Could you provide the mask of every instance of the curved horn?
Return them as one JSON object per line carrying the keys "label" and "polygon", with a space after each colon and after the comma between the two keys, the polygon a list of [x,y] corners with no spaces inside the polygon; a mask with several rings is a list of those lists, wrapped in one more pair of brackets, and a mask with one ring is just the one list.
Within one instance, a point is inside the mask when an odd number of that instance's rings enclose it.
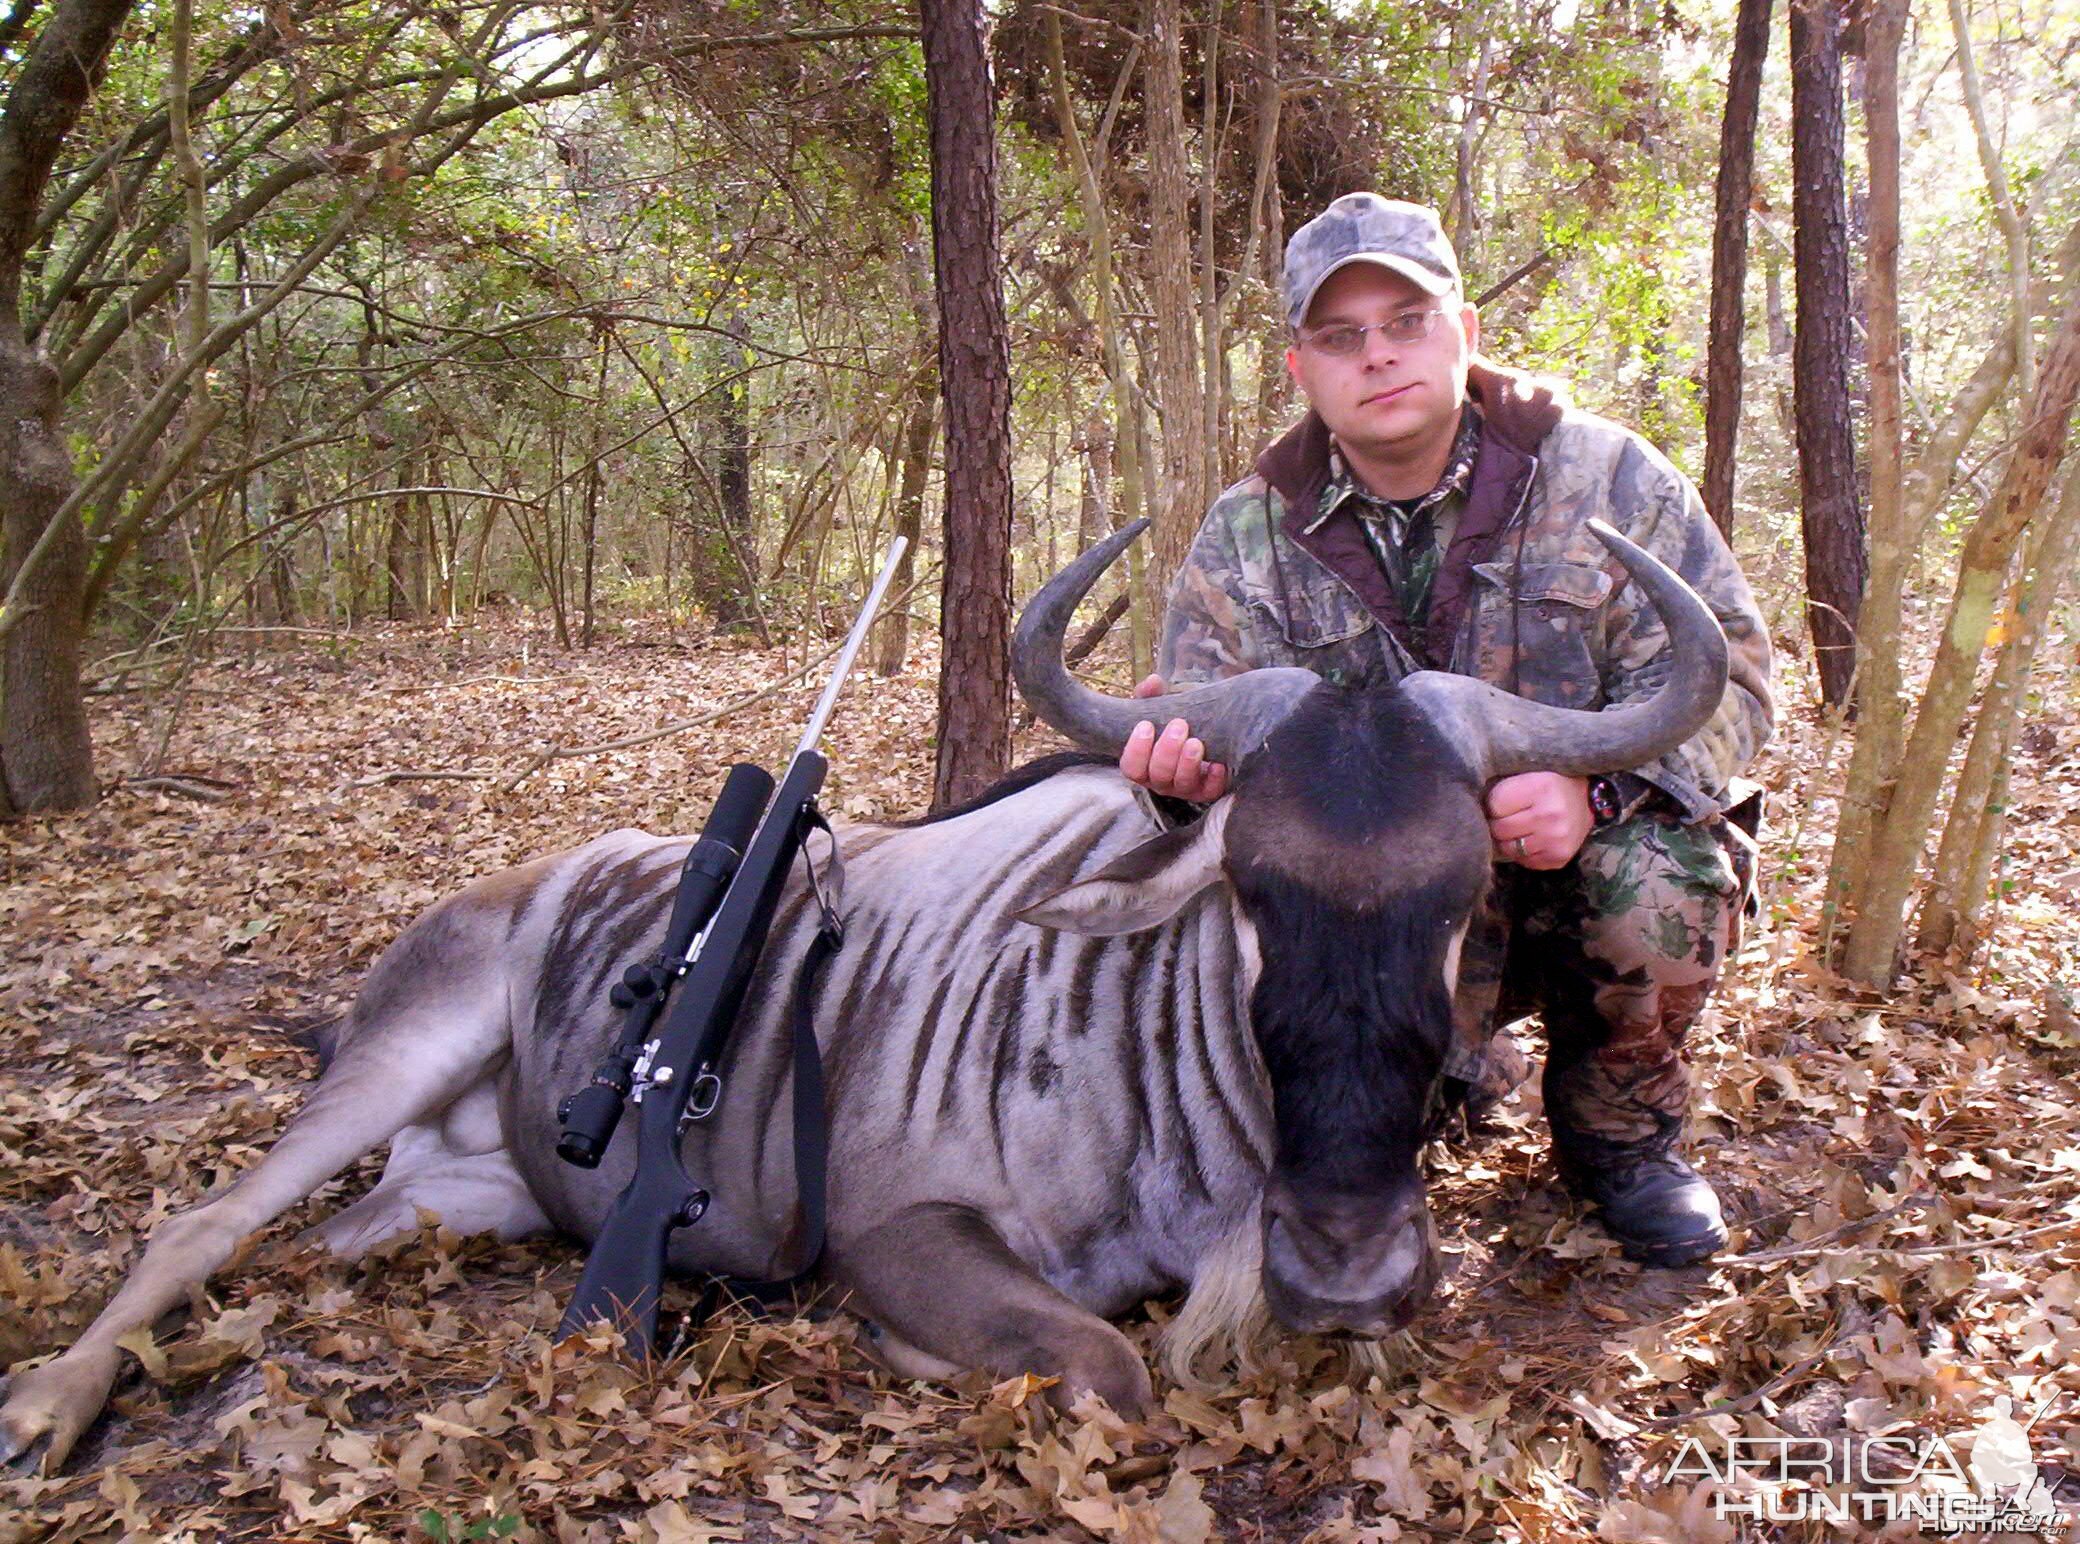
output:
{"label": "curved horn", "polygon": [[1660,687],[1647,701],[1601,711],[1567,709],[1534,702],[1470,677],[1434,672],[1421,672],[1404,679],[1403,690],[1417,699],[1454,744],[1464,749],[1483,781],[1533,769],[1587,776],[1639,767],[1669,752],[1704,726],[1721,704],[1728,676],[1728,648],[1714,613],[1683,580],[1652,555],[1599,520],[1588,526],[1616,555],[1659,613],[1669,636],[1670,672]]}
{"label": "curved horn", "polygon": [[1012,670],[1020,695],[1036,715],[1084,749],[1117,757],[1137,723],[1183,717],[1206,747],[1206,759],[1235,767],[1320,679],[1311,671],[1295,667],[1264,668],[1161,698],[1121,700],[1092,690],[1075,681],[1063,663],[1063,642],[1074,609],[1098,578],[1150,523],[1145,517],[1124,527],[1069,563],[1037,592],[1022,611],[1012,645]]}

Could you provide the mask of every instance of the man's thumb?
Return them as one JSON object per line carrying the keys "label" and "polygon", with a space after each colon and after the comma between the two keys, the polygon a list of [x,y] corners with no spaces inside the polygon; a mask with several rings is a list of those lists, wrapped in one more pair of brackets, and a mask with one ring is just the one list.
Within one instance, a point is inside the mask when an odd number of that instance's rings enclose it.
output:
{"label": "man's thumb", "polygon": [[1165,681],[1159,674],[1152,674],[1138,683],[1133,694],[1137,699],[1165,695]]}

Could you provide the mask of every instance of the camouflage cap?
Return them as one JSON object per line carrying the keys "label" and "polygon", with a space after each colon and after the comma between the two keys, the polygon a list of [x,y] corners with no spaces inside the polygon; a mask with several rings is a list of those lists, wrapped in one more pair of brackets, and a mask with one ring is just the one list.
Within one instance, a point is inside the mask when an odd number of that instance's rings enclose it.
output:
{"label": "camouflage cap", "polygon": [[1455,291],[1461,283],[1456,255],[1433,209],[1364,192],[1337,197],[1322,213],[1295,232],[1285,247],[1284,281],[1290,324],[1299,327],[1319,287],[1336,271],[1355,262],[1371,262],[1406,277],[1434,297]]}

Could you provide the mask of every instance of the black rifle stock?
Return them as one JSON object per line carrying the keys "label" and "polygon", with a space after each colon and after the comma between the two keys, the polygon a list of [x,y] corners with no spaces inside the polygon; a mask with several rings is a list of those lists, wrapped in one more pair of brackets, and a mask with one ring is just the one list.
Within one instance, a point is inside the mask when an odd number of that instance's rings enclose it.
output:
{"label": "black rifle stock", "polygon": [[699,946],[699,955],[681,981],[639,1095],[636,1168],[595,1239],[585,1271],[556,1334],[559,1341],[601,1319],[617,1328],[630,1355],[647,1356],[655,1341],[661,1287],[672,1232],[700,1220],[710,1195],[687,1174],[680,1153],[681,1128],[696,1086],[717,1079],[704,1089],[704,1115],[720,1094],[718,1062],[807,828],[810,808],[826,777],[828,764],[818,751],[797,753]]}

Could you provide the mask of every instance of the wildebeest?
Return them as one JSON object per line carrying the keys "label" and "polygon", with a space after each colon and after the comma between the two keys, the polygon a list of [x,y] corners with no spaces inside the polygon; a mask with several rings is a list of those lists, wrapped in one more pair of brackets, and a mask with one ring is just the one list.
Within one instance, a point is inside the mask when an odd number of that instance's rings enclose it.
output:
{"label": "wildebeest", "polygon": [[[937,1377],[972,1367],[1055,1376],[1065,1397],[1091,1389],[1130,1412],[1149,1401],[1148,1369],[1108,1316],[1156,1292],[1190,1289],[1173,1329],[1184,1347],[1253,1284],[1287,1328],[1376,1334],[1406,1321],[1434,1285],[1438,1254],[1417,1159],[1444,1055],[1458,941],[1491,873],[1481,794],[1491,778],[1532,767],[1587,773],[1647,763],[1697,730],[1725,689],[1726,645],[1709,610],[1648,553],[1604,535],[1669,626],[1672,670],[1649,701],[1595,713],[1546,708],[1460,676],[1421,674],[1384,689],[1345,691],[1295,669],[1253,671],[1167,700],[1236,773],[1232,792],[1195,821],[1168,827],[1145,796],[1095,758],[1028,768],[967,809],[917,824],[844,830],[847,937],[815,1000],[830,1118],[829,1246],[823,1268],[873,1322],[877,1352],[900,1374]],[[163,1223],[116,1296],[69,1352],[15,1376],[0,1418],[0,1456],[60,1462],[104,1403],[119,1365],[118,1339],[181,1303],[246,1237],[385,1141],[391,1153],[378,1186],[313,1230],[330,1248],[352,1255],[418,1226],[422,1207],[459,1232],[594,1234],[633,1161],[628,1123],[596,1171],[555,1159],[558,1099],[581,1085],[618,1027],[605,987],[657,948],[687,841],[624,831],[477,882],[417,920],[375,965],[306,1104],[260,1163],[221,1194]],[[721,1109],[686,1136],[687,1166],[715,1192],[706,1218],[674,1236],[674,1266],[760,1276],[786,1255],[795,1210],[786,1011],[817,913],[799,876],[786,894],[734,1042]],[[1086,690],[1061,665],[1060,642],[1075,604],[1131,537],[1130,529],[1085,554],[1042,589],[1021,619],[1014,668],[1027,704],[1086,751],[1109,759],[1148,707]]]}

